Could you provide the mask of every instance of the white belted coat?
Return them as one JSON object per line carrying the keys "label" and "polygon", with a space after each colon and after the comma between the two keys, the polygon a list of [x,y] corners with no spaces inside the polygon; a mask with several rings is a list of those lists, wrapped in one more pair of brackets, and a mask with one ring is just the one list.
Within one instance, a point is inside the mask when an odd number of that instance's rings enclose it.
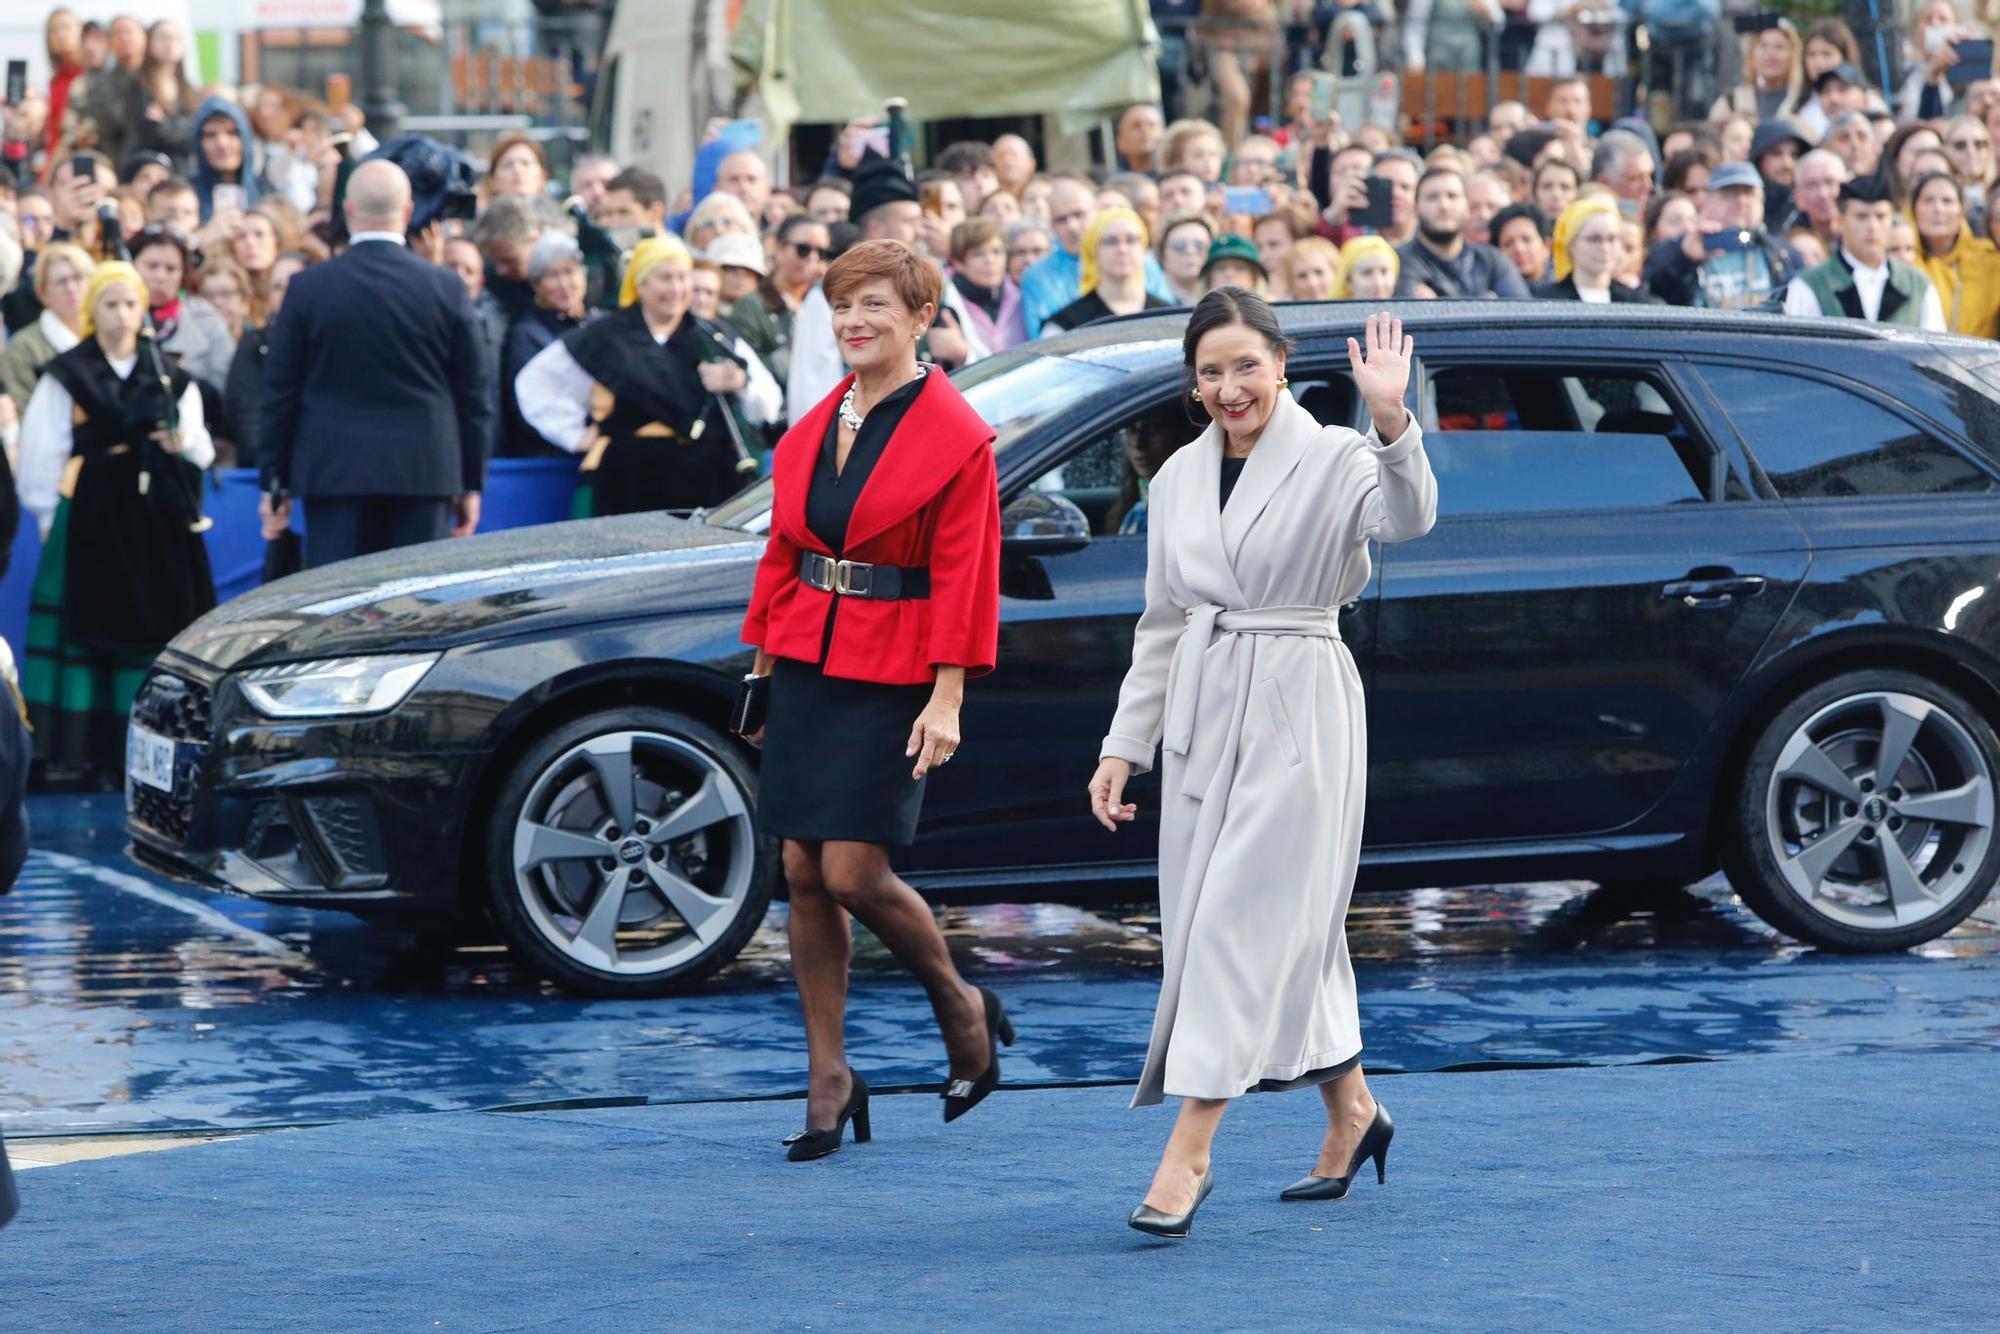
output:
{"label": "white belted coat", "polygon": [[1436,487],[1415,420],[1394,443],[1319,423],[1283,394],[1224,508],[1219,510],[1222,433],[1215,425],[1165,463],[1149,488],[1146,606],[1135,633],[1134,655],[1101,756],[1125,758],[1144,773],[1165,744],[1159,859],[1164,975],[1147,1060],[1132,1105],[1158,1104],[1167,1095],[1215,1099],[1236,1097],[1266,1081],[1289,1082],[1350,1060],[1361,1051],[1355,987],[1344,931],[1362,832],[1367,763],[1362,683],[1338,630],[1338,607],[1361,596],[1370,579],[1369,539],[1396,542],[1424,535],[1435,521]]}

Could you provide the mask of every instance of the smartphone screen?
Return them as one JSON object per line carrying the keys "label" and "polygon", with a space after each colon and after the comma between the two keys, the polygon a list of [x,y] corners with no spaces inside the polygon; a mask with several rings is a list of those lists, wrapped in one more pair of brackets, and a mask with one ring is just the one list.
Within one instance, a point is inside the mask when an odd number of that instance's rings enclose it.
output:
{"label": "smartphone screen", "polygon": [[19,105],[26,97],[27,62],[21,58],[7,61],[5,92],[6,105],[12,106]]}
{"label": "smartphone screen", "polygon": [[890,156],[890,147],[889,130],[887,126],[879,126],[863,131],[860,137],[864,150],[870,149],[885,157]]}
{"label": "smartphone screen", "polygon": [[1310,115],[1315,123],[1324,124],[1332,119],[1334,96],[1334,77],[1330,72],[1314,72],[1310,108]]}
{"label": "smartphone screen", "polygon": [[247,197],[243,186],[237,184],[219,183],[212,187],[211,195],[213,211],[219,213],[242,210]]}
{"label": "smartphone screen", "polygon": [[1224,189],[1224,212],[1228,214],[1261,217],[1274,211],[1275,205],[1272,197],[1268,190],[1262,187],[1229,186]]}
{"label": "smartphone screen", "polygon": [[1963,88],[1971,83],[1991,77],[1993,72],[1995,43],[1988,39],[1962,41],[1955,48],[1957,62],[1945,70],[1948,83],[1955,88]]}
{"label": "smartphone screen", "polygon": [[1347,221],[1349,225],[1367,228],[1382,229],[1391,225],[1393,220],[1393,181],[1380,178],[1369,178],[1364,183],[1367,193],[1367,202],[1364,208],[1350,212]]}

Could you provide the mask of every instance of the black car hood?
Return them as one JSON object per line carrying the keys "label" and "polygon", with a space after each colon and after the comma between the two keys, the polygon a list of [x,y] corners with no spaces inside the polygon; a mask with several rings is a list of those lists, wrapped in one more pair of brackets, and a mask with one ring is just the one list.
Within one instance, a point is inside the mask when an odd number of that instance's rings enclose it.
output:
{"label": "black car hood", "polygon": [[271,662],[447,647],[487,638],[586,622],[744,605],[762,537],[656,513],[530,527],[400,549],[301,573],[243,595],[201,617],[171,643],[172,650],[223,669]]}

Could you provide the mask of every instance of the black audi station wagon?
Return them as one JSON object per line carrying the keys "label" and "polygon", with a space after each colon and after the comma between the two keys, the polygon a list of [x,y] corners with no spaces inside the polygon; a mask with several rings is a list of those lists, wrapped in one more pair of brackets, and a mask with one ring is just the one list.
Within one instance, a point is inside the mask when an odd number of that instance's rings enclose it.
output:
{"label": "black audi station wagon", "polygon": [[[1338,618],[1366,686],[1371,761],[1361,888],[1557,878],[1691,882],[1721,866],[1746,904],[1786,934],[1833,949],[1902,949],[1944,933],[1982,902],[2000,871],[1993,816],[2000,735],[2000,348],[1843,322],[1567,304],[1421,303],[1397,308],[1417,341],[1412,396],[1439,484],[1440,520],[1425,539],[1375,551],[1372,583]],[[754,931],[779,880],[776,849],[754,831],[758,753],[725,733],[726,712],[752,653],[737,640],[772,496],[766,480],[705,516],[626,516],[486,535],[358,559],[267,586],[207,614],[163,652],[135,703],[128,797],[133,856],[169,875],[270,900],[418,922],[486,917],[528,963],[569,988],[642,996],[694,983],[734,957]],[[962,761],[934,774],[918,843],[897,859],[915,885],[938,898],[1137,902],[1153,895],[1157,781],[1136,780],[1141,820],[1110,836],[1089,817],[1084,793],[1129,655],[1144,582],[1144,475],[1197,433],[1180,388],[1181,312],[1117,320],[977,362],[955,380],[995,429],[1005,542],[999,668],[967,691]],[[1344,351],[1367,311],[1351,304],[1284,306],[1291,392],[1322,422],[1365,428]]]}

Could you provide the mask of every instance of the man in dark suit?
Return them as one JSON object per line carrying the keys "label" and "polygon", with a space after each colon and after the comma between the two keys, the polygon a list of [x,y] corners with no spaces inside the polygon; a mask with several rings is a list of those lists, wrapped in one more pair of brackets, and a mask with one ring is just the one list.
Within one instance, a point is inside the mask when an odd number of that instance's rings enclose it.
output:
{"label": "man in dark suit", "polygon": [[268,538],[284,530],[293,494],[305,502],[304,564],[311,568],[349,557],[444,537],[469,535],[476,527],[495,397],[473,307],[458,276],[410,254],[404,240],[413,205],[409,180],[395,163],[365,162],[350,177],[344,205],[351,241],[346,254],[294,277],[271,335],[260,416],[265,496],[260,508]]}

